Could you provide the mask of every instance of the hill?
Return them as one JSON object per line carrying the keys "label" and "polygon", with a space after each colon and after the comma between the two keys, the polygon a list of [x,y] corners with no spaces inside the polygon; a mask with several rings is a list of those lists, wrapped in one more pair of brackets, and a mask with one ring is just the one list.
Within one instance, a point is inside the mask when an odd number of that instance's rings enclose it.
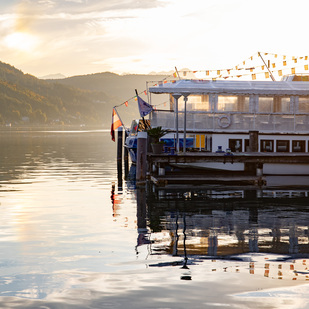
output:
{"label": "hill", "polygon": [[[167,75],[128,74],[124,75],[120,75],[109,72],[104,72],[102,73],[98,73],[85,75],[75,76],[57,80],[56,82],[62,85],[70,86],[89,91],[96,91],[94,92],[102,91],[117,103],[113,105],[118,105],[135,96],[135,89],[137,89],[139,93],[147,89],[147,82],[152,81],[159,81],[164,79]],[[118,110],[121,118],[126,126],[130,125],[132,119],[139,118],[138,107],[136,101],[132,100],[129,104],[128,108],[121,106]],[[157,97],[153,99],[152,104],[157,104],[162,98]],[[54,84],[55,80],[48,80],[50,82]],[[111,111],[112,105],[110,105],[109,114]],[[147,96],[142,99],[148,100]]]}
{"label": "hill", "polygon": [[[125,125],[129,126],[132,120],[139,117],[137,102],[132,99],[135,95],[135,89],[142,93],[147,87],[147,81],[158,81],[164,79],[166,75],[139,75],[135,74],[119,75],[108,72],[76,76],[59,79],[39,79],[29,74],[25,74],[21,71],[6,63],[0,62],[0,126],[9,123],[16,125],[35,125],[39,124],[54,125],[60,124],[75,125],[87,124],[88,125],[100,125],[107,129],[111,126],[111,115],[113,106],[123,105],[117,109]],[[129,99],[129,104],[128,109],[123,103]],[[152,104],[157,104],[153,99]],[[148,100],[144,95],[143,99]]]}
{"label": "hill", "polygon": [[6,63],[0,62],[0,124],[10,123],[17,124],[80,124],[103,125],[107,128],[110,126],[111,116],[110,106],[114,106],[117,102],[111,97],[101,91],[92,91],[78,88],[60,83],[41,80],[29,74],[25,74],[21,71]]}

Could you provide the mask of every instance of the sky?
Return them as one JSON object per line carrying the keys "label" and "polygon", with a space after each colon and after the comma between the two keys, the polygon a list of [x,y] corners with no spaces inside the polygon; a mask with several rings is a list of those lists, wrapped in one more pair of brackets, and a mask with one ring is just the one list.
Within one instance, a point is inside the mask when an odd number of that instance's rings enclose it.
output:
{"label": "sky", "polygon": [[0,61],[10,64],[26,73],[39,77],[47,75],[60,73],[66,76],[89,74],[108,71],[120,74],[130,73],[145,74],[187,68],[195,70],[220,69],[236,65],[259,51],[291,56],[304,56],[309,54],[309,45],[307,36],[309,0],[139,0],[0,0]]}

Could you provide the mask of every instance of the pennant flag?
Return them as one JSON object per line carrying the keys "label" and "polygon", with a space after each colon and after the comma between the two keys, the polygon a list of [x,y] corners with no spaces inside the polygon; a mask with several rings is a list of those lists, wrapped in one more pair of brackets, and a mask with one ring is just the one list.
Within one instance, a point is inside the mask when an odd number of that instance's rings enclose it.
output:
{"label": "pennant flag", "polygon": [[217,75],[220,75],[221,74],[220,70],[217,70]]}
{"label": "pennant flag", "polygon": [[308,70],[308,65],[304,65],[304,69],[307,70]]}
{"label": "pennant flag", "polygon": [[308,60],[308,56],[305,56],[304,60]]}
{"label": "pennant flag", "polygon": [[116,108],[113,108],[112,117],[111,133],[111,137],[114,142],[115,140],[115,130],[121,126],[122,126],[122,123],[115,109]]}
{"label": "pennant flag", "polygon": [[128,105],[128,101],[126,101],[125,104],[126,108]]}
{"label": "pennant flag", "polygon": [[252,74],[252,80],[256,80],[256,74]]}
{"label": "pennant flag", "polygon": [[269,78],[269,72],[265,72],[265,78]]}
{"label": "pennant flag", "polygon": [[286,66],[287,65],[286,61],[283,61],[283,66]]}
{"label": "pennant flag", "polygon": [[272,63],[272,67],[275,68],[276,66],[276,64],[274,63]]}
{"label": "pennant flag", "polygon": [[209,71],[206,71],[206,75],[209,76]]}
{"label": "pennant flag", "polygon": [[142,117],[144,117],[150,113],[153,109],[153,107],[138,96],[137,95],[138,105],[141,118]]}
{"label": "pennant flag", "polygon": [[144,94],[147,95],[147,91],[145,90],[144,89]]}
{"label": "pennant flag", "polygon": [[177,78],[175,77],[177,77],[177,73],[175,71],[173,74],[173,77]]}
{"label": "pennant flag", "polygon": [[282,70],[278,70],[278,75],[281,76],[282,76]]}
{"label": "pennant flag", "polygon": [[295,74],[295,68],[291,68],[291,74]]}

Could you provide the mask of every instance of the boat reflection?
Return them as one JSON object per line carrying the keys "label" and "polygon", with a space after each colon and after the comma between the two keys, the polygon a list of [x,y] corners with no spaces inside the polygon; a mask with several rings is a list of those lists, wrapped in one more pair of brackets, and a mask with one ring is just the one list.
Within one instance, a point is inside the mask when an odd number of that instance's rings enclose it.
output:
{"label": "boat reflection", "polygon": [[228,261],[235,262],[235,266],[227,265],[220,267],[222,271],[240,271],[241,267],[237,266],[237,262],[248,262],[246,269],[251,274],[259,273],[265,277],[283,279],[284,276],[293,280],[300,279],[309,280],[309,271],[307,267],[309,255],[309,190],[257,190],[225,189],[213,187],[201,189],[186,189],[153,190],[141,188],[137,188],[137,218],[138,232],[137,253],[141,245],[149,245],[150,256],[167,255],[178,259],[168,262],[153,263],[148,266],[159,267],[178,265],[187,270],[180,279],[191,280],[189,266],[206,260],[215,261]]}

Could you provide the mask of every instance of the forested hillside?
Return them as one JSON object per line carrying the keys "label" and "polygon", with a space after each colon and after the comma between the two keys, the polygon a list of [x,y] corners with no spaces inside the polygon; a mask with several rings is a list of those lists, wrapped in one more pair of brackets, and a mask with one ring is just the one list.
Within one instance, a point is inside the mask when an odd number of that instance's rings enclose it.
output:
{"label": "forested hillside", "polygon": [[116,100],[101,91],[92,91],[78,88],[56,82],[49,82],[41,80],[33,76],[24,73],[10,65],[0,62],[0,124],[4,125],[10,123],[13,125],[30,124],[81,124],[102,125],[109,128],[111,119],[111,107],[117,104]]}
{"label": "forested hillside", "polygon": [[[132,119],[139,118],[138,106],[136,101],[132,99],[135,95],[135,89],[143,93],[147,86],[147,81],[158,81],[164,79],[166,75],[136,75],[132,74],[124,75],[119,75],[108,72],[69,77],[69,78],[46,80],[39,79],[31,75],[26,74],[10,65],[0,62],[0,125],[12,124],[13,125],[57,125],[61,124],[70,125],[99,125],[105,128],[110,128],[112,110],[113,106],[122,105],[118,111],[125,125],[129,126]],[[122,104],[129,99],[128,107]],[[143,100],[149,99],[144,96]]]}
{"label": "forested hillside", "polygon": [[[103,91],[117,103],[113,105],[121,104],[135,96],[135,90],[136,88],[140,94],[147,88],[147,82],[155,81],[156,82],[163,80],[167,75],[148,75],[134,74],[120,75],[108,72],[103,73],[98,73],[71,77],[57,80],[57,83],[64,85],[71,86],[90,91]],[[117,109],[120,115],[126,127],[130,125],[132,119],[139,118],[138,106],[136,101],[130,100],[127,107],[123,105]],[[153,96],[151,104],[159,104],[163,98],[159,96]],[[142,98],[147,101],[149,99],[142,94]],[[50,82],[54,84],[55,80],[48,80]],[[110,109],[109,113],[111,113]]]}

